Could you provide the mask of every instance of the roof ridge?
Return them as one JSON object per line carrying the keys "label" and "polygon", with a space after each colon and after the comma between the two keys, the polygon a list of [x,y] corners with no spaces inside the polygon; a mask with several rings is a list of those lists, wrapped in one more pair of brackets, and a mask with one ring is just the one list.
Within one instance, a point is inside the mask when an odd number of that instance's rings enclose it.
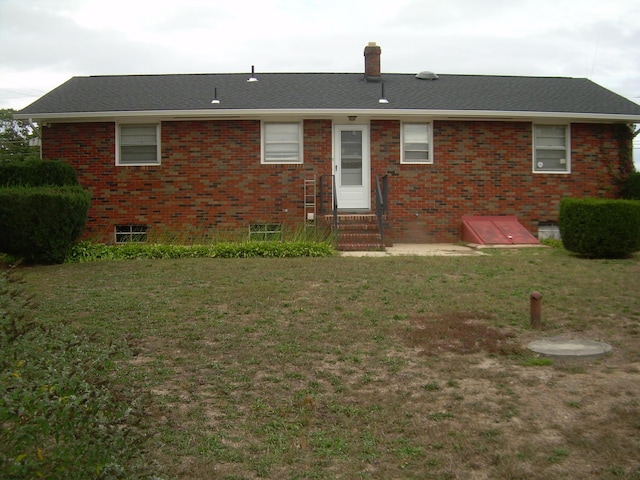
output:
{"label": "roof ridge", "polygon": [[[233,76],[250,75],[249,71],[245,72],[191,72],[169,73],[137,73],[78,75],[71,78],[109,78],[154,77],[199,76]],[[527,78],[538,79],[553,79],[592,80],[582,77],[543,75],[527,75],[505,74],[480,74],[458,73],[437,73],[441,77],[463,77],[486,78],[510,78],[523,79]],[[294,75],[357,75],[362,76],[363,72],[322,72],[317,71],[313,72],[256,72],[255,75],[270,75],[268,76],[281,75],[285,76]],[[415,76],[417,73],[407,72],[383,72],[381,76]]]}
{"label": "roof ridge", "polygon": [[[77,75],[72,78],[160,78],[183,77],[203,77],[244,76],[252,74],[248,72],[193,72],[171,73],[133,73],[117,74]],[[500,78],[517,79],[562,80],[584,80],[592,82],[592,80],[582,77],[576,77],[552,75],[531,75],[497,74],[461,73],[438,73],[438,77],[461,78],[479,78],[496,79]],[[301,75],[324,76],[363,76],[363,72],[256,72],[255,76],[292,76]],[[418,73],[383,72],[382,77],[415,77]]]}

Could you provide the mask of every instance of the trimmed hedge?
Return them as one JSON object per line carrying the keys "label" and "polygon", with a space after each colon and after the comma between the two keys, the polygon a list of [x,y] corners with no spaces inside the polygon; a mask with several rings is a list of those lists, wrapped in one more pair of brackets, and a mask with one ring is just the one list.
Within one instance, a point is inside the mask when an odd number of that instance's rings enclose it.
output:
{"label": "trimmed hedge", "polygon": [[623,199],[640,200],[640,172],[631,172],[625,180],[622,187],[621,196]]}
{"label": "trimmed hedge", "polygon": [[640,201],[628,200],[616,200],[563,198],[560,204],[559,226],[563,244],[566,249],[579,254],[594,258],[624,258],[635,252],[640,251]]}
{"label": "trimmed hedge", "polygon": [[29,187],[52,186],[79,186],[76,172],[70,165],[62,161],[44,160],[28,160],[26,161],[16,161],[0,162],[0,187],[31,186]]}
{"label": "trimmed hedge", "polygon": [[86,223],[91,197],[88,191],[79,187],[16,187],[0,189],[0,252],[15,256],[22,257],[29,262],[42,263],[62,263],[73,243],[81,234]]}

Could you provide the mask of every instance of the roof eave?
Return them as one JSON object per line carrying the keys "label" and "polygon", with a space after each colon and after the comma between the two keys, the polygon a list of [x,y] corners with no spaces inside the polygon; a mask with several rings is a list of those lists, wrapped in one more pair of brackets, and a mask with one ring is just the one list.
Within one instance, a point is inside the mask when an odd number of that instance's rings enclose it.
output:
{"label": "roof eave", "polygon": [[139,118],[169,119],[228,118],[261,118],[291,116],[310,118],[324,118],[343,115],[366,116],[372,118],[399,117],[427,117],[441,119],[458,119],[473,120],[477,119],[520,120],[550,119],[635,123],[640,123],[640,115],[626,114],[571,112],[515,111],[480,110],[443,110],[421,109],[365,108],[288,109],[236,109],[210,108],[212,109],[183,110],[109,111],[48,113],[15,113],[13,118],[43,122],[68,121],[72,122],[87,121],[103,121]]}

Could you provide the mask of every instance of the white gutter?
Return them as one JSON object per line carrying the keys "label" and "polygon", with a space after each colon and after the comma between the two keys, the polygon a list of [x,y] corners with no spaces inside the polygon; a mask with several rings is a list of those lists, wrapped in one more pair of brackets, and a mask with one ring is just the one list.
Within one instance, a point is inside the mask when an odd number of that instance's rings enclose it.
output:
{"label": "white gutter", "polygon": [[80,112],[28,114],[14,114],[15,119],[32,119],[41,123],[61,121],[114,121],[119,119],[146,118],[179,120],[183,119],[218,118],[259,118],[293,116],[308,118],[328,118],[336,116],[365,116],[369,118],[408,117],[425,117],[443,119],[486,119],[507,120],[546,119],[640,123],[640,115],[608,114],[601,113],[561,112],[507,111],[479,110],[437,110],[415,109],[365,109],[361,108],[347,109],[227,109],[215,108],[196,110],[162,110],[128,111]]}

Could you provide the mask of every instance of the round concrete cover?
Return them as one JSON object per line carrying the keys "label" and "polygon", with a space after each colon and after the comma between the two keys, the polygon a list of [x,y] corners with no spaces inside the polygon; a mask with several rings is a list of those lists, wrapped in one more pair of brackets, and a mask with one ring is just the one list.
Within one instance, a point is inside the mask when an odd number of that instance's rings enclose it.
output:
{"label": "round concrete cover", "polygon": [[528,345],[528,349],[540,354],[548,356],[553,356],[573,358],[596,356],[602,355],[611,351],[612,347],[605,343],[597,341],[575,339],[571,340],[555,338],[545,339],[532,342]]}

